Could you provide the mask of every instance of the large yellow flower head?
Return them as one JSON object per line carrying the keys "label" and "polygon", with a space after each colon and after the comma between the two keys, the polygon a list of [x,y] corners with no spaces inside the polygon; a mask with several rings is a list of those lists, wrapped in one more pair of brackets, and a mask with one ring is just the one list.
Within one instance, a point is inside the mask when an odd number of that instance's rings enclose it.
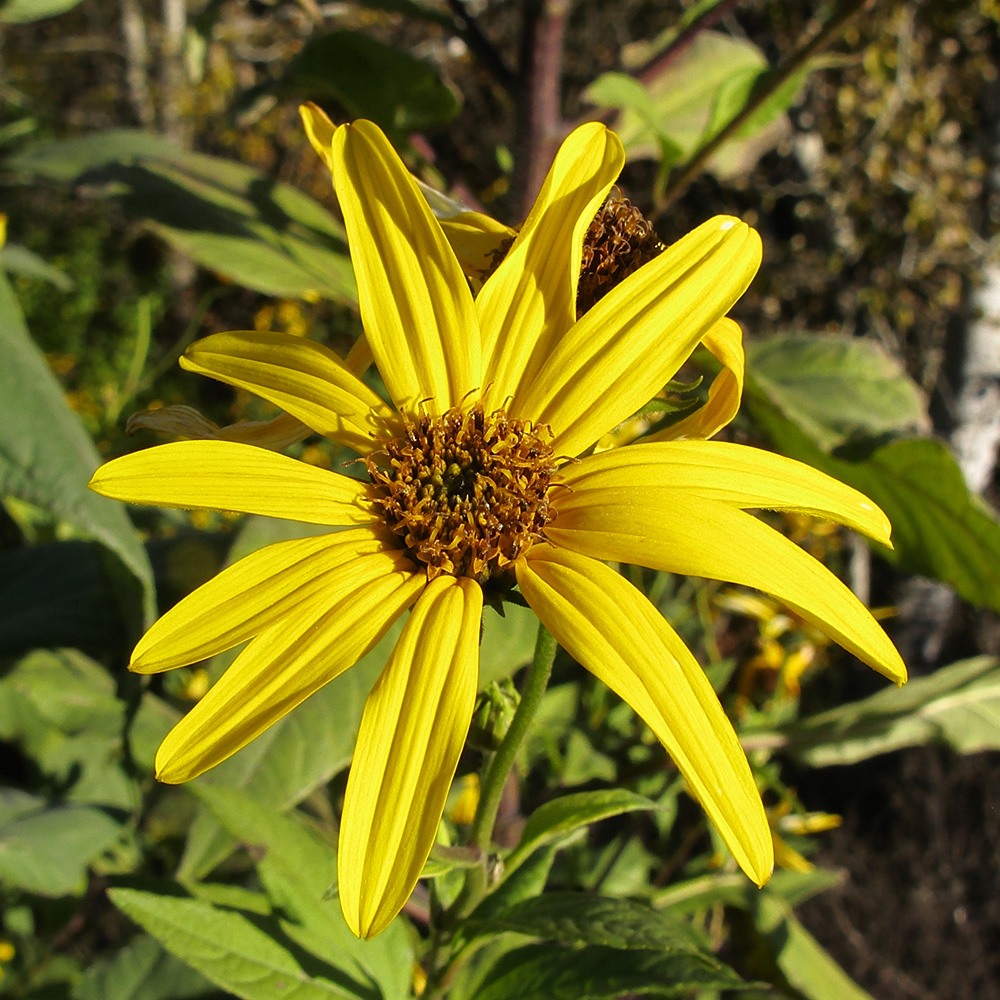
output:
{"label": "large yellow flower head", "polygon": [[[723,359],[741,357],[738,328],[724,317],[758,270],[761,250],[757,233],[735,218],[712,218],[626,278],[577,320],[576,296],[584,233],[607,197],[625,159],[618,137],[598,123],[581,126],[563,143],[530,216],[475,298],[453,250],[413,179],[377,126],[365,121],[336,128],[306,108],[307,130],[331,169],[348,233],[366,338],[393,405],[384,402],[332,351],[306,339],[259,331],[212,335],[187,349],[183,366],[251,391],[361,456],[364,478],[326,471],[238,440],[196,440],[167,444],[109,462],[92,479],[96,491],[132,502],[247,512],[348,528],[344,531],[270,545],[231,566],[166,613],[136,646],[130,668],[146,674],[186,665],[250,640],[222,678],[166,737],[156,758],[161,781],[184,782],[227,758],[362,656],[409,609],[400,638],[365,707],[345,795],[339,847],[339,894],[347,923],[360,936],[378,934],[404,905],[430,852],[472,716],[477,687],[479,630],[484,591],[513,585],[568,652],[633,707],[661,740],[742,868],[760,885],[774,865],[768,823],[745,754],[702,669],[659,611],[605,560],[749,585],[772,594],[874,668],[900,683],[906,671],[889,639],[853,594],[816,560],[749,513],[753,507],[800,511],[838,521],[888,543],[889,522],[866,497],[807,467],[750,447],[699,440],[659,440],[577,458],[659,392],[702,340]],[[690,432],[710,434],[738,402],[740,379],[730,372],[710,408],[717,417],[686,424]]]}

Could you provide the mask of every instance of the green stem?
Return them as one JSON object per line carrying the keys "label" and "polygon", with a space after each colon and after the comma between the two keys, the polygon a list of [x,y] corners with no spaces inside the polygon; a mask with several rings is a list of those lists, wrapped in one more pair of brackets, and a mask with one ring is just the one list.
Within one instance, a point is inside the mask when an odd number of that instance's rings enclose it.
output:
{"label": "green stem", "polygon": [[456,911],[460,916],[470,912],[485,894],[488,887],[486,861],[503,791],[519,750],[537,711],[551,675],[557,644],[550,632],[539,622],[533,659],[528,669],[520,702],[507,732],[487,769],[481,785],[480,800],[470,833],[471,844],[479,850],[484,863],[469,871],[462,896],[457,902]]}

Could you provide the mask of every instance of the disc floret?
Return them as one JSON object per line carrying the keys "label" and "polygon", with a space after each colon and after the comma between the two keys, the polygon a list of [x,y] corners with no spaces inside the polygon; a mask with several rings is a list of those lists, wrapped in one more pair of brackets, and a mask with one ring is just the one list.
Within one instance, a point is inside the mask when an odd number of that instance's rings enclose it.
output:
{"label": "disc floret", "polygon": [[399,538],[412,557],[426,565],[428,580],[444,573],[460,577],[471,577],[482,583],[505,574],[517,558],[544,536],[545,525],[553,518],[547,498],[548,484],[556,467],[550,446],[551,434],[548,427],[509,417],[502,408],[487,414],[480,403],[470,409],[454,408],[439,416],[403,416],[403,433],[366,458],[366,465],[376,491],[375,503],[382,511],[384,522]]}

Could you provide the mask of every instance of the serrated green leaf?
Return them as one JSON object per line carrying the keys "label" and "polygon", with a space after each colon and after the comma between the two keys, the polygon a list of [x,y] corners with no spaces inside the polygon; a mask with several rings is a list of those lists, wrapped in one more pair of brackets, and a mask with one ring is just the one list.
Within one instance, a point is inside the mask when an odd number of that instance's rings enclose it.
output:
{"label": "serrated green leaf", "polygon": [[[97,540],[125,566],[133,582],[118,587],[122,616],[131,623],[151,614],[153,606],[153,581],[148,559],[122,504],[94,494],[85,485],[102,460],[78,416],[68,407],[61,388],[28,333],[18,303],[6,279],[0,275],[0,391],[5,417],[0,426],[0,495],[13,496],[36,505]],[[0,623],[7,610],[0,608]]]}
{"label": "serrated green leaf", "polygon": [[971,496],[958,466],[943,444],[927,439],[898,439],[882,446],[855,461],[833,456],[820,449],[759,390],[752,386],[745,396],[745,408],[782,453],[810,464],[865,493],[885,511],[892,525],[893,550],[879,550],[903,572],[930,577],[951,585],[959,596],[975,605],[1000,611],[1000,576],[995,569],[1000,563],[1000,522],[979,498]]}
{"label": "serrated green leaf", "polygon": [[[82,891],[88,865],[115,841],[121,830],[119,824],[104,812],[88,806],[47,804],[44,799],[36,798],[33,811],[26,811],[27,803],[23,793],[15,792],[14,810],[0,806],[0,811],[13,815],[0,826],[0,883],[52,898]],[[14,790],[0,789],[0,804]]]}
{"label": "serrated green leaf", "polygon": [[611,1000],[625,994],[683,997],[698,989],[737,989],[746,985],[735,973],[719,963],[708,964],[698,957],[685,953],[664,954],[657,952],[615,949],[597,945],[579,949],[542,945],[532,945],[509,952],[500,958],[487,975],[477,994],[477,1000]]}
{"label": "serrated green leaf", "polygon": [[356,302],[356,289],[342,228],[323,207],[299,190],[271,179],[252,168],[236,162],[182,150],[142,131],[120,129],[69,140],[41,143],[29,147],[8,161],[9,168],[20,174],[85,184],[93,190],[123,197],[128,210],[181,251],[207,267],[245,286],[272,295],[299,297],[316,294],[347,303]]}
{"label": "serrated green leaf", "polygon": [[508,870],[515,868],[539,847],[566,840],[584,827],[599,820],[628,812],[644,810],[657,810],[660,806],[646,798],[623,789],[610,789],[601,791],[575,793],[562,796],[539,807],[529,818],[523,830],[521,840],[506,862]]}
{"label": "serrated green leaf", "polygon": [[72,1000],[211,1000],[221,996],[202,975],[167,952],[151,937],[142,934],[117,952],[90,965],[72,991]]}
{"label": "serrated green leaf", "polygon": [[514,931],[539,938],[571,944],[600,945],[622,950],[681,951],[702,955],[710,964],[716,961],[710,954],[706,954],[688,925],[648,906],[628,899],[599,896],[580,892],[550,892],[518,903],[483,922],[476,922],[471,930],[478,934]]}
{"label": "serrated green leaf", "polygon": [[898,363],[875,342],[854,338],[802,336],[793,335],[755,339],[747,343],[747,364],[755,383],[785,415],[822,448],[829,450],[858,434],[876,436],[887,432],[900,433],[927,430],[928,424],[924,396]]}
{"label": "serrated green leaf", "polygon": [[934,743],[946,744],[962,754],[1000,748],[1000,660],[985,656],[950,664],[925,677],[914,678],[902,690],[886,689],[864,699],[797,721],[770,733],[745,733],[748,746],[766,743],[781,748],[801,762],[813,767],[849,764],[906,747]]}
{"label": "serrated green leaf", "polygon": [[216,908],[201,900],[162,895],[131,889],[109,889],[108,896],[117,907],[159,941],[170,952],[200,972],[212,982],[245,1000],[278,1000],[287,996],[299,1000],[326,1000],[349,997],[372,997],[371,987],[361,983],[337,982],[306,970],[298,958],[263,929],[241,914]]}
{"label": "serrated green leaf", "polygon": [[351,118],[367,118],[374,121],[388,133],[398,137],[450,121],[459,111],[459,101],[431,65],[415,58],[406,51],[386,44],[358,31],[343,30],[312,37],[286,71],[283,85],[302,90],[321,103],[325,99],[336,101]]}

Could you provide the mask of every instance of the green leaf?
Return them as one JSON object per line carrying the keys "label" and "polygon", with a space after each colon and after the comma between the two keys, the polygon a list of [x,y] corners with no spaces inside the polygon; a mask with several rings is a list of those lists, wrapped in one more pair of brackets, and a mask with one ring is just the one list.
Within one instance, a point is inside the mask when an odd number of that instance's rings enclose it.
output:
{"label": "green leaf", "polygon": [[228,160],[182,150],[142,131],[118,129],[79,138],[32,145],[8,161],[9,168],[23,175],[88,185],[90,190],[123,197],[128,210],[177,248],[206,267],[246,287],[269,294],[290,297],[321,295],[341,302],[356,302],[356,289],[342,228],[324,208],[296,188],[277,182],[254,169]]}
{"label": "green leaf", "polygon": [[204,1000],[220,996],[202,975],[167,952],[150,936],[141,935],[117,952],[90,965],[72,992],[72,1000],[175,1000]]}
{"label": "green leaf", "polygon": [[40,895],[54,897],[82,892],[87,866],[116,840],[121,830],[120,826],[107,814],[93,807],[73,805],[48,805],[44,799],[31,797],[13,790],[0,789],[0,860],[0,883]]}
{"label": "green leaf", "polygon": [[0,495],[13,496],[39,506],[98,541],[126,567],[131,579],[117,588],[123,616],[129,622],[151,616],[154,601],[152,574],[146,554],[122,504],[94,494],[85,484],[102,460],[78,416],[69,408],[58,383],[25,328],[19,305],[6,279],[0,275],[0,397],[3,401],[5,418],[0,425]]}
{"label": "green leaf", "polygon": [[772,948],[776,963],[790,985],[809,1000],[874,1000],[870,995],[855,984],[838,964],[809,933],[793,915],[788,904],[775,894],[767,890],[750,889],[747,895],[748,908],[752,913],[757,929]]}
{"label": "green leaf", "polygon": [[538,628],[538,618],[530,609],[505,603],[503,617],[492,610],[484,610],[480,648],[479,689],[483,689],[491,682],[510,676],[531,660]]}
{"label": "green leaf", "polygon": [[397,138],[451,121],[460,109],[455,93],[441,81],[437,72],[431,65],[415,58],[406,51],[383,43],[362,32],[343,30],[313,37],[286,70],[282,89],[292,88],[303,91],[321,103],[325,100],[335,100],[351,118],[368,118]]}
{"label": "green leaf", "polygon": [[598,896],[580,892],[551,892],[518,903],[483,922],[474,924],[476,934],[513,931],[539,938],[571,944],[600,945],[622,950],[679,951],[703,955],[710,963],[716,960],[710,955],[706,955],[688,925],[648,906],[628,899]]}
{"label": "green leaf", "polygon": [[[701,145],[709,127],[717,127],[731,116],[739,98],[745,100],[748,80],[767,68],[767,61],[759,49],[751,43],[719,32],[700,31],[692,43],[651,80],[647,81],[648,104],[641,103],[633,90],[607,74],[599,76],[584,93],[585,99],[600,107],[614,107],[622,110],[614,126],[626,147],[630,159],[660,157],[664,137],[680,152],[676,159],[686,159]],[[729,158],[746,145],[745,141],[726,143]]]}
{"label": "green leaf", "polygon": [[752,385],[744,398],[751,416],[783,453],[811,465],[864,492],[884,510],[893,526],[893,550],[879,550],[903,572],[930,577],[951,585],[959,596],[974,605],[1000,610],[1000,525],[996,517],[979,498],[971,496],[958,466],[943,444],[927,439],[902,439],[889,442],[855,461],[829,455],[817,446]]}
{"label": "green leaf", "polygon": [[37,278],[47,281],[61,291],[68,292],[74,287],[72,280],[62,271],[46,262],[43,258],[22,246],[7,242],[0,250],[0,269],[19,276]]}
{"label": "green leaf", "polygon": [[735,973],[719,963],[708,963],[692,954],[618,949],[597,945],[580,948],[563,948],[547,945],[532,945],[509,952],[500,958],[486,977],[477,994],[477,1000],[609,1000],[625,994],[643,995],[654,994],[659,997],[684,997],[696,990],[737,989],[746,985]]}
{"label": "green leaf", "polygon": [[245,1000],[274,1000],[290,996],[297,1000],[329,1000],[335,998],[372,996],[370,986],[358,983],[336,983],[325,977],[311,975],[295,955],[245,916],[235,912],[218,909],[200,900],[167,896],[131,889],[109,889],[108,896],[117,907],[161,942],[166,949],[196,969],[212,982]]}
{"label": "green leaf", "polygon": [[755,383],[786,416],[823,449],[830,450],[850,437],[864,434],[875,436],[889,432],[898,433],[927,430],[928,422],[923,395],[897,362],[875,342],[854,338],[801,336],[778,336],[747,342],[747,364]]}
{"label": "green leaf", "polygon": [[745,732],[747,746],[768,744],[781,747],[804,764],[814,767],[849,764],[906,747],[934,743],[946,744],[962,754],[1000,748],[1000,660],[985,656],[957,662],[924,677],[914,678],[903,689],[888,688],[871,696],[792,723],[769,734]]}
{"label": "green leaf", "polygon": [[336,852],[332,844],[326,843],[292,815],[283,815],[235,789],[204,786],[197,793],[229,833],[250,847],[274,910],[292,918],[281,922],[284,930],[299,944],[355,980],[376,982],[385,1000],[407,997],[411,983],[409,942],[403,925],[395,924],[372,941],[359,940],[347,929],[337,901],[326,898],[326,890],[337,878]]}
{"label": "green leaf", "polygon": [[596,821],[629,812],[644,810],[656,810],[661,808],[649,799],[623,789],[611,789],[600,791],[575,793],[559,797],[539,807],[529,818],[525,825],[520,843],[506,860],[507,870],[515,868],[530,854],[541,846],[565,841],[584,827]]}
{"label": "green leaf", "polygon": [[82,2],[82,0],[0,0],[0,23],[28,23],[59,15],[72,9]]}

